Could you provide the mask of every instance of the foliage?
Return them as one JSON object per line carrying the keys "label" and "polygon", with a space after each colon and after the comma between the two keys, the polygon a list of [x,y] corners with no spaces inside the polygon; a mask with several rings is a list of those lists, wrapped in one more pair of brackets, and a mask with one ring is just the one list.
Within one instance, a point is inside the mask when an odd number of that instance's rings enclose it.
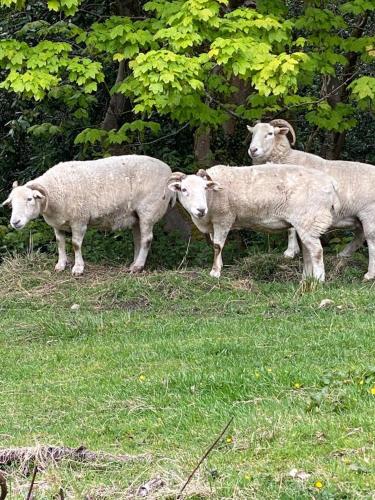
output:
{"label": "foliage", "polygon": [[[7,191],[15,177],[22,182],[40,174],[59,161],[132,153],[147,154],[161,158],[174,168],[188,172],[194,171],[194,135],[204,130],[211,136],[211,162],[248,165],[245,123],[257,119],[282,116],[297,124],[298,147],[302,148],[313,138],[311,149],[326,156],[325,145],[332,142],[334,135],[346,134],[346,144],[341,154],[343,158],[374,162],[375,158],[371,146],[374,129],[373,117],[375,89],[374,78],[374,5],[364,0],[319,3],[314,1],[299,3],[259,0],[255,9],[242,2],[206,0],[130,2],[126,11],[121,11],[121,4],[106,2],[94,6],[87,0],[65,0],[61,1],[31,0],[20,1],[0,0],[1,17],[0,24],[0,97],[1,115],[0,168],[1,188]],[[123,100],[114,126],[104,127],[105,117],[112,108],[116,111],[116,99]],[[254,237],[257,244],[266,249],[270,239]],[[227,127],[233,119],[236,125],[229,134]],[[14,248],[11,237],[7,243],[11,252]]]}
{"label": "foliage", "polygon": [[375,78],[366,76],[364,76],[359,78],[352,82],[349,86],[352,92],[352,98],[356,100],[361,109],[366,109],[366,108],[374,110],[375,108],[373,96],[375,95]]}
{"label": "foliage", "polygon": [[2,40],[0,44],[0,66],[8,71],[7,77],[0,85],[0,87],[23,95],[24,98],[32,98],[38,101],[45,97],[48,91],[56,87],[64,81],[74,83],[84,92],[89,93],[97,90],[97,85],[105,79],[101,69],[101,64],[84,57],[71,57],[72,47],[69,43],[44,40],[32,47],[23,42],[15,40]]}
{"label": "foliage", "polygon": [[[233,9],[227,0],[150,1],[143,5],[144,17],[134,19],[129,16],[110,15],[104,11],[104,19],[84,27],[80,9],[86,5],[77,0],[50,0],[42,5],[45,11],[58,12],[63,16],[59,21],[39,19],[28,22],[12,35],[0,41],[0,67],[5,71],[1,87],[26,99],[40,100],[53,98],[64,100],[69,93],[94,94],[108,75],[109,60],[126,62],[128,71],[124,79],[113,86],[111,92],[123,93],[130,101],[138,124],[156,113],[193,126],[208,124],[216,127],[229,120],[224,101],[233,88],[232,77],[238,77],[249,85],[248,105],[252,106],[258,97],[258,118],[296,105],[309,111],[309,121],[321,128],[340,132],[355,125],[355,101],[363,109],[373,109],[375,100],[375,78],[369,75],[374,56],[374,39],[369,36],[356,36],[353,24],[370,16],[374,9],[373,3],[365,0],[355,0],[339,3],[338,8],[326,1],[323,7],[307,1],[305,9],[290,12],[283,2],[260,2],[257,9],[241,6]],[[348,89],[351,99],[332,107],[328,99],[323,99],[316,105],[314,81],[318,77],[336,78],[346,71],[350,54],[355,54],[366,63],[361,69],[364,75],[349,76]],[[133,142],[133,137],[125,132],[106,134],[92,130],[80,134],[77,143],[99,143],[106,151],[111,144]],[[0,0],[1,6],[23,8],[33,3],[5,0]],[[245,117],[250,117],[245,105],[231,110]],[[150,125],[153,134],[158,131]]]}

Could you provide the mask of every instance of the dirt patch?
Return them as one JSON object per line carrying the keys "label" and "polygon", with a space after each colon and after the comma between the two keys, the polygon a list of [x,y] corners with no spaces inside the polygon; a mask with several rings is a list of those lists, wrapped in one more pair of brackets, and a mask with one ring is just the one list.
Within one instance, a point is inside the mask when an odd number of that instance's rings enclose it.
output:
{"label": "dirt patch", "polygon": [[99,311],[117,310],[121,310],[131,312],[139,310],[146,309],[150,306],[150,301],[145,297],[140,297],[132,298],[127,300],[123,300],[115,297],[111,300],[106,302],[105,301],[95,306],[95,310]]}
{"label": "dirt patch", "polygon": [[233,289],[238,290],[253,291],[257,291],[258,289],[252,280],[248,278],[244,278],[242,279],[238,279],[233,281],[232,286]]}

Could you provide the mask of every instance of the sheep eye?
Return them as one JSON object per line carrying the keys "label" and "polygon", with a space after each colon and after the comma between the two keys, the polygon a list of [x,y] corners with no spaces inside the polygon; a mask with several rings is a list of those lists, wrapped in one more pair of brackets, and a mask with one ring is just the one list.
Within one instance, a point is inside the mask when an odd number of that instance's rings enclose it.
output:
{"label": "sheep eye", "polygon": [[182,188],[182,192],[186,193],[187,191],[187,189],[186,188]]}
{"label": "sheep eye", "polygon": [[272,136],[273,134],[273,132],[269,132],[268,135],[268,136]]}
{"label": "sheep eye", "polygon": [[31,196],[30,198],[27,198],[27,201],[32,201],[32,200]]}

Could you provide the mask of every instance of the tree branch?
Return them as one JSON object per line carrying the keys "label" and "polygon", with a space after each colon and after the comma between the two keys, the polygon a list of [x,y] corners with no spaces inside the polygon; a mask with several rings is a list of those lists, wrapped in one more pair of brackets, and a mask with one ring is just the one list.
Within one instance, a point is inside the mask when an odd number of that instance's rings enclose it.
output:
{"label": "tree branch", "polygon": [[145,142],[141,142],[141,141],[138,143],[128,144],[127,146],[131,147],[136,146],[141,146],[146,145],[153,144],[157,142],[161,141],[165,139],[176,135],[183,130],[189,126],[189,123],[186,123],[186,124],[176,131],[151,141]]}
{"label": "tree branch", "polygon": [[177,499],[180,499],[184,490],[185,490],[187,486],[202,463],[208,456],[212,451],[220,440],[231,424],[234,418],[233,415],[219,435],[211,445],[200,459],[195,467],[184,484],[177,496]]}
{"label": "tree branch", "polygon": [[278,113],[271,118],[274,119],[278,117],[286,111],[287,111],[294,108],[313,105],[316,105],[320,103],[337,93],[337,91],[350,82],[359,72],[359,69],[352,74],[343,82],[339,85],[333,89],[327,94],[316,100],[308,102],[299,103],[293,104],[295,105],[285,106],[284,108],[277,112]]}
{"label": "tree branch", "polygon": [[32,492],[34,487],[37,471],[38,473],[38,467],[39,466],[35,465],[31,482],[26,499],[26,500],[30,500],[32,497]]}

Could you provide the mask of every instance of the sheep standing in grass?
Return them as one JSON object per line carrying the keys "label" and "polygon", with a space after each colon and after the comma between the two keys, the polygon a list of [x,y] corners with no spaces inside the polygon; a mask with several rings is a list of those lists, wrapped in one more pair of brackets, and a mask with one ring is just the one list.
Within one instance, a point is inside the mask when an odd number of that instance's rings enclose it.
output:
{"label": "sheep standing in grass", "polygon": [[12,206],[11,224],[14,229],[21,229],[31,220],[42,215],[47,223],[54,228],[58,247],[58,261],[55,267],[56,271],[63,271],[68,263],[65,247],[65,232],[71,232],[75,259],[72,274],[77,276],[83,274],[84,266],[81,250],[82,244],[87,227],[91,226],[106,230],[114,230],[132,227],[134,242],[134,260],[130,267],[131,272],[139,272],[143,269],[153,237],[153,227],[163,216],[167,210],[169,203],[173,203],[175,198],[166,188],[167,181],[171,174],[169,166],[157,159],[146,156],[128,155],[89,161],[75,161],[60,163],[49,170],[44,174],[20,187],[15,183],[9,197],[3,204]]}
{"label": "sheep standing in grass", "polygon": [[[375,166],[363,163],[335,160],[326,160],[316,155],[292,149],[287,136],[289,132],[292,137],[292,145],[295,144],[296,136],[292,126],[285,120],[277,119],[267,123],[259,123],[252,127],[248,126],[248,129],[253,135],[249,149],[249,153],[255,165],[263,164],[267,162],[278,162],[301,165],[317,169],[330,175],[337,181],[338,193],[341,205],[341,209],[333,227],[340,229],[354,229],[356,237],[339,255],[343,257],[350,257],[367,239],[369,250],[369,269],[364,279],[375,279]],[[292,258],[300,251],[295,230],[290,228],[289,233],[288,247],[284,255]]]}
{"label": "sheep standing in grass", "polygon": [[298,166],[269,164],[257,167],[232,167],[219,165],[206,170],[200,170],[194,175],[188,175],[178,172],[173,173],[168,183],[169,189],[176,192],[180,202],[190,214],[194,223],[202,233],[209,233],[214,246],[214,259],[211,276],[220,277],[222,266],[222,251],[228,234],[231,229],[251,228],[273,232],[295,226],[302,243],[304,263],[303,277],[311,276],[321,281],[325,279],[323,252],[319,237],[332,225],[335,213],[339,208],[333,179],[326,174]]}

